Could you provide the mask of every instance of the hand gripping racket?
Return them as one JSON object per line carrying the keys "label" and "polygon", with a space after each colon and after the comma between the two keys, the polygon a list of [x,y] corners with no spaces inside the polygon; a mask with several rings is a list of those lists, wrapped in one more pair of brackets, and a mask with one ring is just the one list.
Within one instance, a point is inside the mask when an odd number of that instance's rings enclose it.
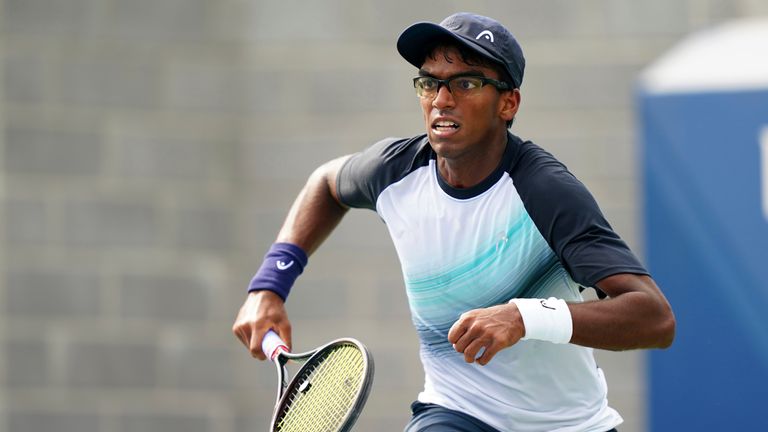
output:
{"label": "hand gripping racket", "polygon": [[[270,429],[271,431],[298,432],[349,432],[361,412],[371,388],[374,370],[372,355],[363,344],[356,340],[348,338],[338,339],[308,352],[294,354],[289,352],[285,344],[275,332],[271,330],[266,333],[262,343],[262,352],[276,364],[278,375],[278,387],[276,403]],[[288,383],[286,365],[289,361],[303,364],[292,380]]]}

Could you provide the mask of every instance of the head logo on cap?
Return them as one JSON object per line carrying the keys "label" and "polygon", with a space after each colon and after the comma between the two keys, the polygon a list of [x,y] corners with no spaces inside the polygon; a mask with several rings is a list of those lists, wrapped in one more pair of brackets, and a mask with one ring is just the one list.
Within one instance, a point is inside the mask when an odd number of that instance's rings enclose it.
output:
{"label": "head logo on cap", "polygon": [[489,40],[492,44],[494,41],[494,37],[492,33],[488,30],[483,30],[476,38],[476,40],[478,40],[482,37],[483,37],[487,40]]}

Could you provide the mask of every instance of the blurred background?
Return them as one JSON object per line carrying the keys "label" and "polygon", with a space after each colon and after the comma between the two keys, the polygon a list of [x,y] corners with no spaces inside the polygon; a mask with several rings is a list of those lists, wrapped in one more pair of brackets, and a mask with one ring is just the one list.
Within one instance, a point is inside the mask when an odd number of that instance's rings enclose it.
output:
{"label": "blurred background", "polygon": [[[610,222],[641,258],[644,254],[635,93],[639,73],[685,35],[735,18],[768,15],[768,2],[761,0],[416,1],[96,0],[0,0],[0,432],[130,432],[147,431],[224,432],[265,430],[273,404],[275,380],[273,365],[253,360],[230,332],[251,276],[274,238],[292,201],[314,167],[334,157],[359,150],[386,136],[411,136],[423,132],[418,103],[410,83],[415,70],[396,53],[395,39],[406,26],[420,20],[437,21],[460,9],[492,16],[508,26],[521,42],[527,61],[521,109],[512,131],[552,151],[592,190]],[[353,211],[311,261],[288,302],[296,349],[307,349],[343,334],[361,339],[374,351],[377,373],[373,391],[357,431],[400,431],[409,417],[408,406],[422,386],[422,376],[397,259],[383,224],[372,211]],[[624,432],[648,430],[645,352],[596,353],[609,381],[609,402],[625,416]]]}

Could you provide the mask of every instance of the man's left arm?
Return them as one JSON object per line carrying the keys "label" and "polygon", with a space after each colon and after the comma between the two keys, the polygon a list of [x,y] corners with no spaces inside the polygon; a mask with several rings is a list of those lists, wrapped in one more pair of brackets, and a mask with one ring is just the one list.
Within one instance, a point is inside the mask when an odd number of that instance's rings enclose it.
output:
{"label": "man's left arm", "polygon": [[[624,350],[646,348],[665,348],[670,346],[674,338],[676,322],[670,305],[652,278],[644,275],[621,273],[602,278],[596,285],[610,298],[580,303],[561,304],[557,307],[567,307],[572,331],[570,343],[595,348],[611,350]],[[463,353],[466,361],[486,365],[500,350],[515,344],[526,335],[526,328],[518,304],[513,302],[487,308],[471,310],[461,315],[449,331],[448,338],[458,353]],[[540,301],[533,302],[541,308],[551,309],[556,305]],[[548,333],[562,334],[559,328]],[[541,332],[541,325],[539,320],[537,332]],[[554,320],[551,325],[563,325]]]}
{"label": "man's left arm", "polygon": [[610,297],[603,300],[569,304],[573,327],[571,343],[596,348],[611,350],[623,350],[645,348],[666,348],[671,345],[675,334],[675,317],[668,302],[652,278],[642,275],[624,273],[609,276],[597,282],[596,286]]}

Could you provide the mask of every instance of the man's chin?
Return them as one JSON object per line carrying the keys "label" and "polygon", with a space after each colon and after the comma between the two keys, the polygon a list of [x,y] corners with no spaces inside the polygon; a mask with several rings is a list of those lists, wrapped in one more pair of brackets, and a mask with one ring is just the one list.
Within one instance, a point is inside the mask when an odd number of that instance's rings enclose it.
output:
{"label": "man's chin", "polygon": [[453,140],[448,140],[444,138],[439,138],[433,142],[431,137],[429,142],[431,147],[437,156],[443,158],[452,159],[458,155],[462,153],[462,146],[457,142]]}

